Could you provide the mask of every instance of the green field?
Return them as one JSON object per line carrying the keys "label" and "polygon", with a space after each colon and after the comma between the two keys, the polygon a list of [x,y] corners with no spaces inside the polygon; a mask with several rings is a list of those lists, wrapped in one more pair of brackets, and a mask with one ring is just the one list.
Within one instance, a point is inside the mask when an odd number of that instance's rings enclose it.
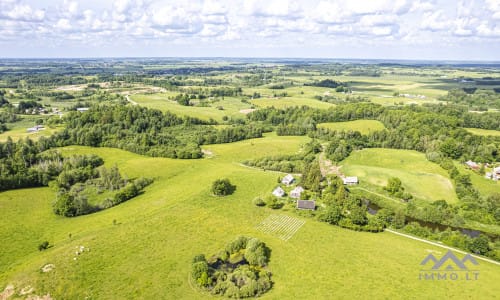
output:
{"label": "green field", "polygon": [[451,203],[453,203],[457,201],[453,185],[449,178],[447,173],[438,165],[426,160],[425,155],[416,151],[387,149],[364,149],[359,151],[354,151],[347,159],[342,162],[342,167],[341,171],[347,176],[358,176],[361,183],[367,183],[371,185],[382,187],[387,185],[387,180],[391,177],[397,177],[402,181],[403,187],[417,198],[430,201],[440,200],[443,199]]}
{"label": "green field", "polygon": [[28,137],[35,140],[42,136],[46,137],[51,135],[60,129],[56,127],[49,127],[45,126],[45,129],[37,132],[28,132],[27,129],[36,125],[35,121],[39,119],[43,119],[47,117],[42,116],[38,116],[22,116],[20,121],[13,123],[8,124],[8,130],[0,134],[0,142],[5,142],[9,136],[15,141]]}
{"label": "green field", "polygon": [[496,130],[491,130],[472,128],[464,128],[471,133],[476,135],[489,136],[500,136],[500,131]]}
{"label": "green field", "polygon": [[268,107],[283,108],[297,106],[308,106],[314,108],[326,109],[334,106],[334,104],[319,101],[319,100],[305,98],[293,97],[284,97],[280,98],[262,98],[251,100],[251,103],[257,106],[262,107]]}
{"label": "green field", "polygon": [[[208,107],[186,106],[181,105],[174,101],[167,98],[176,94],[174,93],[162,93],[160,94],[134,94],[129,97],[140,105],[165,111],[169,111],[176,114],[189,116],[207,120],[211,118],[218,121],[222,121],[223,116],[229,116],[235,118],[242,118],[245,116],[240,110],[250,109],[251,105],[246,103],[242,103],[240,99],[233,97],[226,97],[212,104]],[[217,106],[222,106],[224,110],[219,110]]]}
{"label": "green field", "polygon": [[385,129],[385,127],[380,121],[374,120],[354,120],[356,121],[340,122],[324,123],[318,124],[317,128],[326,128],[331,130],[342,131],[358,131],[362,134],[367,134],[374,131],[379,131]]}
{"label": "green field", "polygon": [[[309,138],[303,137],[279,137],[269,134],[264,138],[222,145],[207,145],[205,149],[212,152],[213,157],[200,160],[177,160],[146,157],[115,149],[72,146],[62,149],[65,154],[94,153],[103,157],[108,167],[117,163],[121,172],[131,177],[142,176],[153,177],[157,180],[140,196],[117,206],[94,214],[72,218],[58,217],[51,212],[51,205],[55,192],[49,188],[25,189],[0,193],[0,238],[3,243],[0,253],[0,288],[12,283],[18,291],[30,284],[38,295],[49,293],[56,299],[161,299],[205,299],[207,295],[201,294],[190,286],[188,277],[193,256],[200,253],[213,253],[240,234],[258,237],[272,249],[270,268],[273,273],[274,287],[262,299],[297,299],[364,298],[368,295],[373,299],[454,298],[491,299],[499,295],[500,267],[481,261],[479,267],[480,279],[474,282],[419,280],[420,263],[432,250],[444,254],[444,249],[388,233],[377,234],[351,231],[297,216],[291,211],[275,211],[254,206],[251,201],[256,196],[268,193],[276,186],[276,174],[243,167],[238,163],[242,160],[277,154],[296,153]],[[446,179],[433,164],[426,162],[422,155],[411,151],[369,149],[354,153],[345,163],[343,171],[357,170],[357,165],[348,165],[353,159],[378,171],[381,181],[394,170],[388,167],[398,167],[410,174],[405,177],[398,173],[406,187],[411,183],[408,179],[425,177]],[[306,223],[287,241],[260,231],[257,225],[272,214],[285,214],[302,220]],[[210,185],[213,179],[227,176],[237,187],[235,194],[222,198],[211,196]],[[37,245],[46,239],[55,245],[42,253],[37,250]],[[50,273],[40,273],[40,268],[49,263],[56,266]],[[76,255],[75,248],[83,245],[91,251]],[[418,168],[421,173],[411,173],[411,168]],[[439,192],[439,185],[434,185],[433,193]]]}

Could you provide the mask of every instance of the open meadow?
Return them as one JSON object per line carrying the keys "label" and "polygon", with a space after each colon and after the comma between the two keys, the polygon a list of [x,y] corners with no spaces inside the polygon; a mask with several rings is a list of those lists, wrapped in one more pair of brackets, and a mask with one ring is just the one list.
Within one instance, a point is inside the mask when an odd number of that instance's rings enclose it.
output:
{"label": "open meadow", "polygon": [[176,95],[175,93],[163,93],[159,94],[134,94],[129,97],[139,105],[164,111],[169,111],[176,114],[189,116],[199,118],[205,120],[213,119],[220,122],[225,115],[234,118],[244,118],[244,111],[251,109],[251,104],[241,102],[241,100],[235,97],[226,97],[217,101],[206,107],[192,106],[184,106],[177,103],[176,101],[168,99],[169,96]]}
{"label": "open meadow", "polygon": [[355,121],[340,122],[322,123],[318,124],[317,128],[326,128],[331,130],[342,131],[359,131],[361,134],[365,135],[375,131],[379,131],[385,129],[385,127],[380,121],[374,120],[357,120]]}
{"label": "open meadow", "polygon": [[[308,137],[279,137],[268,133],[266,137],[229,144],[204,146],[213,155],[201,160],[179,160],[146,157],[115,149],[71,146],[60,149],[64,154],[93,153],[103,157],[107,166],[118,165],[121,172],[131,178],[139,176],[155,177],[155,181],[141,196],[104,211],[74,218],[66,218],[54,215],[50,207],[56,193],[50,188],[22,189],[0,193],[0,238],[3,243],[0,253],[0,287],[12,283],[17,291],[30,284],[38,295],[49,293],[55,299],[69,298],[107,299],[111,298],[130,299],[206,299],[206,295],[191,287],[188,280],[192,257],[200,253],[212,254],[240,234],[258,237],[272,249],[269,267],[273,273],[274,287],[262,299],[359,298],[387,299],[394,298],[446,298],[494,299],[500,292],[500,267],[483,261],[477,267],[481,275],[477,281],[419,281],[420,262],[430,253],[442,255],[445,249],[389,233],[356,232],[298,216],[290,210],[277,211],[252,205],[253,197],[270,193],[276,185],[276,173],[257,170],[239,165],[240,161],[269,155],[297,153]],[[393,173],[402,178],[403,184],[418,195],[440,198],[447,178],[433,165],[424,161],[420,154],[408,151],[369,149],[352,154],[358,165],[351,164],[351,157],[344,163],[343,172],[355,174],[366,169],[366,175],[358,173],[362,181],[377,177],[377,184]],[[285,240],[260,228],[260,224],[272,215],[279,220],[289,216],[298,220],[300,226]],[[222,177],[228,177],[237,187],[233,195],[221,198],[210,194],[211,181]],[[424,187],[430,191],[417,191],[424,186],[412,187],[416,180],[428,178],[427,185],[439,179],[442,183]],[[54,246],[40,253],[36,245],[46,239]],[[54,264],[53,270],[45,273],[39,270],[47,264]],[[396,166],[410,174],[405,177],[391,168]],[[74,253],[83,245],[86,250],[79,254]]]}
{"label": "open meadow", "polygon": [[446,171],[438,165],[427,160],[424,154],[414,151],[406,150],[384,149],[366,149],[355,151],[345,160],[341,164],[342,166],[341,171],[347,176],[358,176],[361,184],[366,183],[373,186],[383,187],[387,185],[388,179],[392,177],[397,177],[401,180],[403,187],[417,198],[430,201],[445,200],[454,204],[457,200],[453,185]]}

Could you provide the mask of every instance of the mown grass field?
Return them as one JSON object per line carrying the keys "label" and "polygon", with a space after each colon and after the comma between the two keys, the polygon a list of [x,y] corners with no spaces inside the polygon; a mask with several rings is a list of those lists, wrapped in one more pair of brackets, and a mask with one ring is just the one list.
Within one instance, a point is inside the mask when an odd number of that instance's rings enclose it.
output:
{"label": "mown grass field", "polygon": [[366,183],[376,186],[383,187],[387,185],[387,182],[390,177],[397,177],[402,181],[403,187],[417,198],[430,201],[440,200],[443,199],[451,203],[453,203],[457,201],[453,185],[449,178],[448,174],[438,165],[426,160],[425,155],[415,151],[405,150],[383,149],[364,149],[359,151],[355,151],[345,160],[341,163],[342,167],[341,171],[347,176],[358,176],[360,180],[361,184]]}
{"label": "mown grass field", "polygon": [[465,128],[467,131],[471,133],[476,135],[489,136],[500,136],[500,131],[496,130],[490,130],[474,128]]}
{"label": "mown grass field", "polygon": [[[355,232],[297,216],[292,211],[275,211],[254,206],[251,200],[257,196],[271,192],[276,184],[276,174],[239,166],[241,160],[276,154],[295,153],[308,139],[304,137],[279,137],[269,134],[264,138],[223,145],[208,145],[204,148],[214,153],[212,157],[200,160],[177,160],[145,157],[116,149],[69,146],[61,150],[66,154],[94,153],[104,158],[107,166],[118,165],[122,173],[130,177],[147,176],[156,179],[143,195],[112,208],[95,214],[73,218],[56,217],[50,209],[55,193],[49,188],[25,189],[0,193],[0,238],[3,244],[0,250],[0,290],[11,282],[18,290],[31,284],[39,295],[49,293],[56,299],[138,299],[206,299],[206,294],[200,294],[189,285],[188,277],[192,257],[199,253],[212,254],[235,237],[242,234],[258,237],[267,243],[272,250],[270,266],[276,286],[262,299],[301,299],[362,298],[386,299],[399,298],[454,298],[491,299],[499,295],[500,267],[484,262],[479,262],[480,278],[477,282],[431,281],[419,281],[420,263],[430,251],[446,252],[440,248],[387,233],[378,234]],[[272,214],[285,214],[302,220],[306,223],[287,242],[259,230],[257,225]],[[227,176],[237,187],[235,194],[224,198],[214,197],[209,193],[212,180]],[[397,155],[405,160],[404,166],[418,166],[424,171],[438,173],[433,166],[425,165],[415,153],[389,153],[382,161]],[[38,243],[47,240],[55,246],[43,252],[37,250]],[[41,273],[40,268],[49,262],[55,265],[54,271]],[[82,245],[91,249],[75,256],[75,248]]]}
{"label": "mown grass field", "polygon": [[[135,94],[130,96],[131,100],[135,101],[140,105],[165,111],[169,111],[176,114],[189,116],[207,120],[211,118],[218,121],[222,121],[223,116],[227,116],[235,118],[243,118],[244,114],[239,111],[241,110],[250,109],[252,104],[242,103],[240,99],[233,97],[226,97],[208,107],[186,106],[180,105],[175,101],[167,99],[169,96],[176,95],[171,93],[163,93],[161,94]],[[219,110],[217,106],[222,106],[224,110]]]}
{"label": "mown grass field", "polygon": [[319,128],[326,128],[331,130],[342,131],[358,131],[362,134],[367,134],[374,131],[379,131],[384,129],[385,127],[380,121],[374,120],[354,120],[356,121],[340,122],[322,123],[317,126]]}
{"label": "mown grass field", "polygon": [[262,107],[269,107],[282,108],[298,106],[308,106],[314,108],[326,109],[334,106],[334,104],[319,101],[319,100],[297,97],[282,97],[280,98],[266,98],[268,99],[263,98],[251,100],[251,103],[257,106]]}

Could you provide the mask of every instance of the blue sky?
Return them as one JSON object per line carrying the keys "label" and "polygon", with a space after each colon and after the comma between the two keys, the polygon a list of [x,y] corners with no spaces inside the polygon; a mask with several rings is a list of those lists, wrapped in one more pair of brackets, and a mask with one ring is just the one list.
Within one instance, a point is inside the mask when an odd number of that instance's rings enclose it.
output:
{"label": "blue sky", "polygon": [[117,0],[113,1],[97,0],[78,1],[66,0],[0,0],[0,57],[108,57],[157,56],[168,57],[183,56],[206,57],[301,57],[346,58],[469,60],[490,60],[500,61],[500,0],[479,0],[459,1],[437,0],[352,0],[346,1],[306,0],[250,0],[242,1],[218,0],[171,1],[157,0]]}

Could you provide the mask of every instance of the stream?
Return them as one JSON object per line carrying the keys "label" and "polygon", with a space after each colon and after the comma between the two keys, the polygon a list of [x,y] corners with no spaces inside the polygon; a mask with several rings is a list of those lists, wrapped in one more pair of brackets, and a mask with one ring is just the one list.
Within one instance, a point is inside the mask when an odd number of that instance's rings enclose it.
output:
{"label": "stream", "polygon": [[[480,234],[484,234],[494,241],[500,239],[498,235],[491,233],[489,233],[478,230],[447,225],[420,220],[409,216],[405,216],[405,225],[412,222],[416,222],[423,227],[425,227],[434,230],[444,231],[448,229],[455,231],[459,231],[464,234],[472,238],[478,237]],[[367,200],[366,202],[367,210],[370,215],[376,215],[381,208],[380,206]]]}

